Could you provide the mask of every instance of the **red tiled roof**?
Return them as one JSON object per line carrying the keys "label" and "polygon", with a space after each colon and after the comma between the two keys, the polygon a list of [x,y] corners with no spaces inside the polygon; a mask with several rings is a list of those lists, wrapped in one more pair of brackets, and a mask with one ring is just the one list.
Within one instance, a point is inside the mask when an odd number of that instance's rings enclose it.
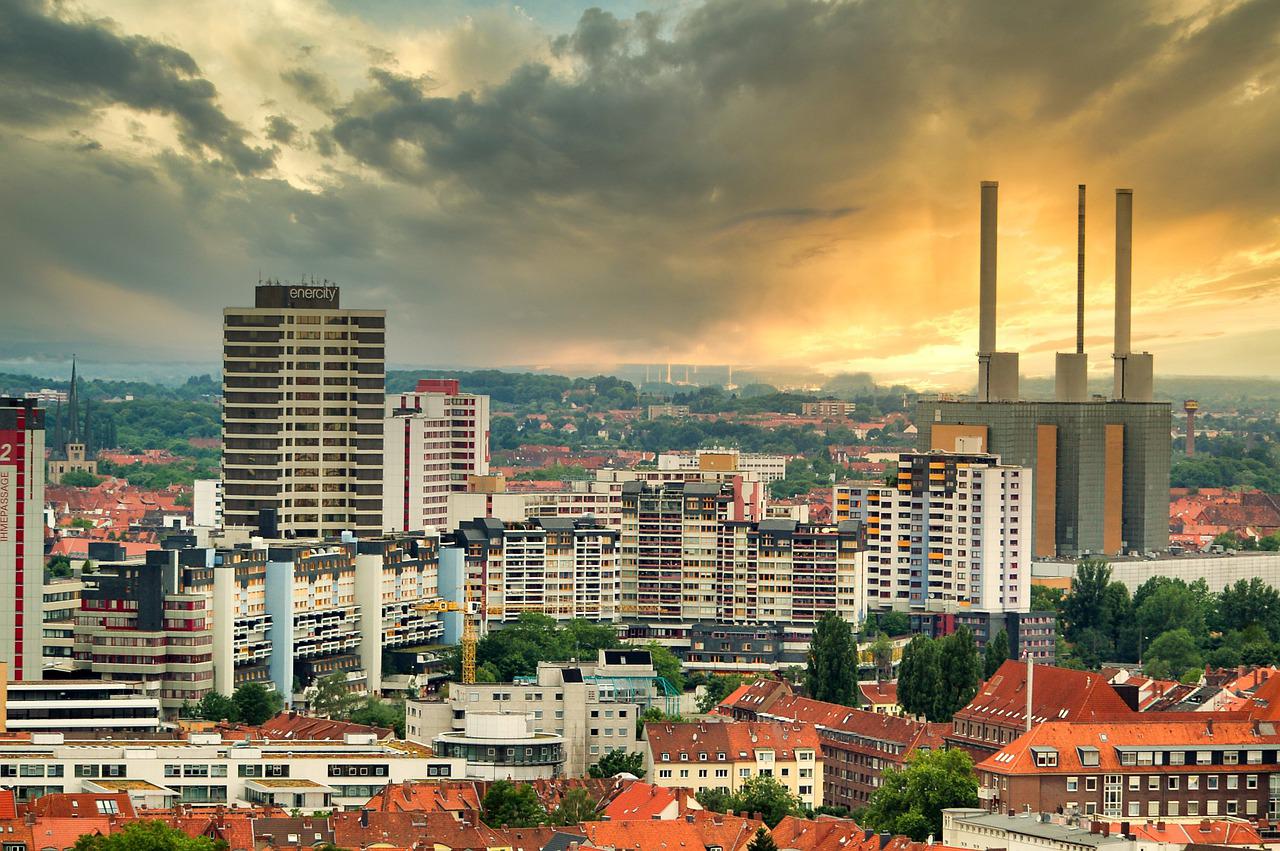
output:
{"label": "red tiled roof", "polygon": [[[680,761],[678,754],[688,754],[690,762],[732,762],[754,758],[756,750],[772,750],[777,760],[793,760],[795,748],[805,748],[817,751],[821,745],[814,725],[807,723],[788,723],[773,721],[745,721],[729,723],[708,723],[688,722],[671,724],[662,722],[645,724],[645,737],[655,763],[661,761],[659,755],[665,753],[670,754],[672,763]],[[719,754],[725,754],[725,760],[719,760]]]}
{"label": "red tiled roof", "polygon": [[865,701],[876,705],[897,703],[897,683],[878,681],[874,683],[860,683],[859,688]]}
{"label": "red tiled roof", "polygon": [[691,809],[701,809],[688,789],[662,787],[642,782],[634,782],[615,796],[601,814],[614,821],[627,820],[648,820],[665,815],[669,818],[678,818]]}
{"label": "red tiled roof", "polygon": [[363,806],[367,809],[376,811],[405,812],[444,812],[459,813],[468,811],[479,812],[481,796],[473,782],[407,782],[396,784],[387,784]]}
{"label": "red tiled roof", "polygon": [[[1101,674],[1046,665],[1035,665],[1032,692],[1032,717],[1038,722],[1066,720],[1081,720],[1135,714]],[[955,720],[972,720],[1008,726],[1018,726],[1025,723],[1027,704],[1027,664],[1007,659],[990,679],[984,683],[969,704],[956,713]]]}
{"label": "red tiled roof", "polygon": [[135,809],[129,795],[123,791],[114,793],[59,793],[47,794],[30,802],[24,806],[23,810],[40,818],[80,818],[99,815],[98,801],[114,801],[114,808],[121,818],[131,819],[136,816]]}
{"label": "red tiled roof", "polygon": [[[1273,724],[1241,719],[1224,720],[1221,713],[1144,713],[1138,721],[1082,722],[1058,721],[1039,724],[978,764],[976,769],[1000,774],[1113,773],[1124,771],[1152,771],[1150,766],[1121,766],[1118,748],[1191,748],[1201,744],[1232,745],[1245,749],[1280,746],[1280,737]],[[1036,766],[1035,748],[1050,748],[1056,751],[1056,767]],[[1185,766],[1166,765],[1159,768],[1162,773],[1201,772],[1205,769],[1192,760]],[[1257,767],[1241,763],[1237,766],[1214,765],[1215,771],[1257,771]],[[1085,766],[1082,761],[1082,751],[1098,757],[1098,766]]]}
{"label": "red tiled roof", "polygon": [[905,717],[852,708],[802,697],[791,696],[778,701],[762,716],[784,720],[812,723],[820,730],[827,729],[844,733],[852,733],[866,738],[897,743],[908,749],[919,746],[922,738],[930,731],[928,725]]}
{"label": "red tiled roof", "polygon": [[880,851],[881,843],[879,834],[865,830],[851,820],[826,817],[808,819],[786,816],[772,829],[771,834],[778,847],[790,851]]}
{"label": "red tiled roof", "polygon": [[684,819],[669,821],[586,822],[582,826],[589,844],[621,851],[703,851],[710,846],[718,846],[726,851],[737,851],[746,847],[763,821],[723,814],[699,813],[691,821]]}
{"label": "red tiled roof", "polygon": [[391,737],[394,733],[393,729],[370,726],[343,721],[318,718],[292,712],[282,712],[261,725],[256,729],[261,736],[272,739],[285,739],[311,741],[341,741],[346,734],[375,734],[379,740]]}
{"label": "red tiled roof", "polygon": [[[1237,821],[1228,821],[1203,819],[1196,822],[1188,823],[1162,821],[1154,823],[1135,820],[1129,823],[1129,832],[1139,841],[1163,843],[1180,846],[1189,845],[1249,846],[1262,847],[1262,837],[1255,826]],[[1112,834],[1120,834],[1121,823],[1115,822],[1110,824]]]}
{"label": "red tiled roof", "polygon": [[17,815],[17,810],[15,794],[13,790],[9,789],[0,789],[0,819],[14,819]]}

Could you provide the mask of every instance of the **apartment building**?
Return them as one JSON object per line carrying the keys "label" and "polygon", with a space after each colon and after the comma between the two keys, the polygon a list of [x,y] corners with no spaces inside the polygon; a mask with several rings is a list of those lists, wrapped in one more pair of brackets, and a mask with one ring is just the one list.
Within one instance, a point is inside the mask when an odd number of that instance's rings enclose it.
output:
{"label": "apartment building", "polygon": [[1059,812],[1132,819],[1230,816],[1252,819],[1280,817],[1280,737],[1272,722],[1240,717],[1215,717],[1216,713],[1179,713],[1125,722],[1078,722],[1050,720],[1036,725],[977,765],[980,805],[991,811]]}
{"label": "apartment building", "polygon": [[156,684],[162,708],[171,715],[185,702],[195,703],[214,686],[214,635],[210,593],[213,583],[213,561],[211,550],[157,550],[146,552],[144,561],[96,564],[81,576],[84,584],[74,630],[73,667],[104,680]]}
{"label": "apartment building", "polygon": [[823,763],[819,760],[820,744],[816,729],[810,724],[759,721],[728,723],[650,723],[645,725],[646,781],[662,787],[682,787],[699,791],[717,788],[734,793],[753,776],[772,776],[811,809],[825,804],[823,788]]}
{"label": "apartment building", "polygon": [[337,285],[283,284],[258,285],[253,307],[227,307],[223,313],[223,445],[224,519],[226,526],[255,528],[266,538],[323,538],[348,530],[371,536],[382,531],[382,505],[385,362],[385,311],[342,309]]}
{"label": "apartment building", "polygon": [[856,403],[838,400],[828,399],[802,403],[802,415],[807,417],[840,418],[852,416],[856,411]]}
{"label": "apartment building", "polygon": [[1029,610],[1030,601],[1032,497],[1031,474],[1027,468],[1002,465],[996,455],[931,452],[900,455],[896,486],[856,485],[849,490],[850,512],[867,526],[867,605],[874,609],[953,611],[968,608],[996,612]]}
{"label": "apartment building", "polygon": [[307,811],[359,806],[387,785],[422,778],[460,777],[466,769],[463,759],[433,756],[425,749],[377,742],[372,734],[348,734],[340,741],[223,741],[218,733],[192,733],[183,740],[97,740],[73,741],[61,734],[45,733],[0,743],[0,777],[21,802],[52,793],[127,793],[136,806],[167,807],[179,804],[271,805]]}
{"label": "apartment building", "polygon": [[739,721],[771,721],[783,723],[812,725],[820,744],[824,804],[844,807],[852,810],[865,807],[874,791],[881,785],[884,771],[889,768],[901,768],[912,754],[920,750],[942,749],[944,744],[941,734],[945,725],[923,723],[906,718],[819,701],[795,695],[784,681],[761,680],[742,690],[720,706],[723,711]]}
{"label": "apartment building", "polygon": [[74,631],[76,615],[79,610],[83,581],[77,576],[48,579],[44,584],[42,607],[43,651],[43,667],[44,671],[57,670],[70,670],[73,666]]}
{"label": "apartment building", "polygon": [[446,528],[455,529],[463,522],[477,518],[490,517],[511,523],[547,518],[574,519],[590,517],[606,528],[620,531],[622,514],[621,481],[592,480],[566,482],[567,490],[551,492],[520,492],[496,491],[453,493],[448,494],[448,520]]}
{"label": "apartment building", "polygon": [[44,639],[40,621],[43,603],[43,567],[45,458],[44,447],[45,413],[34,400],[0,398],[0,600],[7,601],[0,609],[0,659],[15,680],[40,679],[44,663]]}
{"label": "apartment building", "polygon": [[658,456],[657,465],[658,471],[692,470],[723,473],[741,472],[755,474],[765,484],[785,479],[787,456],[771,454],[742,452],[736,449],[709,448],[699,449],[692,453],[663,453]]}
{"label": "apartment building", "polygon": [[463,522],[443,546],[440,567],[444,598],[476,605],[488,625],[517,620],[523,612],[538,612],[562,621],[577,618],[599,621],[617,621],[620,611],[619,532],[602,527],[589,518],[576,520],[541,518],[522,523],[504,523],[492,517]]}
{"label": "apartment building", "polygon": [[96,731],[117,737],[124,733],[154,732],[161,728],[161,708],[159,698],[146,692],[144,683],[117,682],[98,680],[9,681],[4,694],[5,731],[12,733],[27,732],[63,732],[71,734]]}
{"label": "apartment building", "polygon": [[[387,531],[423,530],[430,528],[446,528],[449,522],[449,499],[451,494],[464,494],[472,477],[489,475],[489,396],[460,393],[459,381],[451,379],[421,379],[413,392],[388,395],[386,399],[384,442],[383,505],[382,528]],[[470,516],[488,516],[483,513]]]}
{"label": "apartment building", "polygon": [[464,729],[443,731],[435,736],[431,744],[433,752],[466,760],[466,777],[479,779],[524,781],[547,780],[563,776],[563,766],[565,759],[565,741],[562,735],[543,731],[532,712],[481,712],[472,710],[464,713]]}
{"label": "apartment building", "polygon": [[590,766],[611,750],[638,752],[644,750],[636,735],[636,720],[645,707],[656,706],[674,715],[678,710],[677,697],[659,683],[648,651],[639,649],[599,650],[596,661],[579,663],[540,662],[534,677],[503,684],[449,684],[446,697],[437,701],[408,701],[406,705],[406,739],[428,745],[444,732],[465,732],[467,718],[476,713],[510,713],[530,716],[533,730],[557,735],[563,739],[563,776],[576,777],[585,775]]}

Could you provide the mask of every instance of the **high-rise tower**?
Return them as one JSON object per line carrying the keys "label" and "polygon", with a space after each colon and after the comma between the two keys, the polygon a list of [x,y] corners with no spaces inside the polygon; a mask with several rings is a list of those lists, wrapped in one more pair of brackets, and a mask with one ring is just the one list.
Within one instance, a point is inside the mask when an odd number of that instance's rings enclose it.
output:
{"label": "high-rise tower", "polygon": [[224,309],[223,414],[224,525],[253,527],[266,537],[320,537],[351,531],[361,534],[379,534],[382,518],[383,413],[385,380],[385,311],[341,309],[337,285],[283,284],[273,283],[257,286],[254,306]]}
{"label": "high-rise tower", "polygon": [[43,519],[45,470],[44,441],[44,412],[35,401],[4,398],[0,400],[0,600],[6,601],[0,607],[0,660],[8,665],[9,675],[13,680],[41,679],[43,664],[43,632],[42,628],[44,527]]}

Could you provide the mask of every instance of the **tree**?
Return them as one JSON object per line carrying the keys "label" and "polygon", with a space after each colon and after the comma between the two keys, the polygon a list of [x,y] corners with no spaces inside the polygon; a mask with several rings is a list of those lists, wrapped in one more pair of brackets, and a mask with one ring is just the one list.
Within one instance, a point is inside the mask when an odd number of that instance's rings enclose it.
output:
{"label": "tree", "polygon": [[1030,598],[1030,611],[1044,611],[1059,612],[1064,598],[1064,589],[1032,584]]}
{"label": "tree", "polygon": [[767,775],[756,775],[745,781],[731,799],[733,811],[741,812],[760,813],[765,824],[772,828],[787,815],[800,816],[803,812],[801,801],[775,778]]}
{"label": "tree", "polygon": [[209,721],[225,721],[234,720],[236,716],[236,708],[232,698],[211,690],[203,695],[195,710],[196,715],[200,718]]}
{"label": "tree", "polygon": [[650,652],[653,667],[658,676],[666,678],[678,692],[683,692],[685,685],[682,669],[682,664],[678,657],[667,648],[656,641],[649,641],[645,648]]}
{"label": "tree", "polygon": [[551,815],[551,822],[556,825],[574,825],[589,821],[593,821],[599,816],[599,808],[596,802],[585,788],[578,787],[570,790],[564,794],[559,805]]}
{"label": "tree", "polygon": [[733,797],[729,791],[722,787],[707,787],[696,793],[695,798],[707,811],[726,813],[732,811]]}
{"label": "tree", "polygon": [[876,671],[877,678],[884,680],[892,679],[893,671],[893,643],[886,633],[880,631],[871,645],[871,655]]}
{"label": "tree", "polygon": [[547,814],[530,784],[515,785],[510,780],[499,780],[492,785],[482,801],[482,810],[481,817],[485,824],[492,827],[530,827],[544,823],[547,819]]}
{"label": "tree", "polygon": [[1215,628],[1223,632],[1242,630],[1252,625],[1259,625],[1269,633],[1271,640],[1280,640],[1280,592],[1255,576],[1248,580],[1241,579],[1234,584],[1223,589],[1218,597],[1213,618]]}
{"label": "tree", "polygon": [[226,851],[228,845],[222,840],[213,840],[205,836],[193,837],[158,820],[143,820],[126,823],[120,830],[105,835],[98,833],[81,835],[72,847],[73,851]]}
{"label": "tree", "polygon": [[70,470],[62,475],[59,484],[76,487],[95,487],[101,483],[103,479],[85,470]]}
{"label": "tree", "polygon": [[599,761],[589,767],[589,776],[593,778],[611,778],[621,773],[625,773],[640,777],[644,775],[644,757],[642,753],[636,752],[629,752],[623,749],[613,749],[604,754]]}
{"label": "tree", "polygon": [[231,698],[234,707],[236,720],[242,723],[255,726],[260,725],[275,715],[282,708],[283,700],[277,693],[267,690],[261,683],[249,682],[237,687]]}
{"label": "tree", "polygon": [[1012,656],[1009,639],[1006,630],[1002,628],[987,643],[984,656],[984,678],[990,678],[1003,663]]}
{"label": "tree", "polygon": [[1206,637],[1206,615],[1211,603],[1211,596],[1202,579],[1189,585],[1180,579],[1157,576],[1148,580],[1138,589],[1133,598],[1136,622],[1143,636],[1157,636],[1162,633],[1179,627],[1187,629],[1198,641]]}
{"label": "tree", "polygon": [[857,665],[856,650],[850,625],[834,612],[827,612],[818,623],[814,631],[810,646],[806,679],[806,686],[810,696],[816,700],[854,707],[858,705]]}
{"label": "tree", "polygon": [[360,701],[360,697],[349,690],[345,673],[336,672],[320,679],[315,685],[315,692],[310,701],[312,710],[316,715],[332,719],[347,720]]}
{"label": "tree", "polygon": [[878,611],[869,613],[863,624],[861,632],[864,636],[883,632],[891,637],[895,637],[910,634],[910,619],[906,613],[895,610]]}
{"label": "tree", "polygon": [[982,678],[982,666],[973,636],[967,626],[960,625],[954,633],[940,640],[939,659],[941,673],[942,691],[935,704],[935,717],[930,717],[930,721],[947,721],[960,709],[969,703],[977,692]]}
{"label": "tree", "polygon": [[903,768],[889,768],[884,773],[881,786],[874,791],[860,820],[860,824],[878,831],[907,835],[920,842],[931,835],[942,836],[942,810],[951,807],[977,807],[977,780],[971,759],[964,750],[952,750],[918,751],[911,756]]}
{"label": "tree", "polygon": [[747,846],[747,851],[778,851],[778,846],[769,831],[765,827],[760,827]]}
{"label": "tree", "polygon": [[366,697],[364,703],[351,713],[348,720],[352,722],[369,726],[392,729],[398,738],[404,738],[405,716],[405,707],[403,701],[384,701],[371,695]]}
{"label": "tree", "polygon": [[674,723],[682,723],[686,720],[678,714],[669,715],[660,708],[655,706],[650,706],[638,715],[636,721],[636,732],[637,738],[642,737],[645,723],[652,723],[663,722]]}
{"label": "tree", "polygon": [[916,635],[906,647],[899,670],[898,689],[898,701],[907,714],[932,720],[938,716],[938,699],[943,689],[942,671],[938,643],[925,635]]}
{"label": "tree", "polygon": [[1193,667],[1202,668],[1203,664],[1198,643],[1188,630],[1181,628],[1162,633],[1148,647],[1142,660],[1144,671],[1153,677],[1161,679],[1176,677]]}
{"label": "tree", "polygon": [[742,684],[744,680],[742,675],[713,675],[709,677],[704,685],[704,692],[698,696],[697,703],[698,712],[705,714],[710,712]]}

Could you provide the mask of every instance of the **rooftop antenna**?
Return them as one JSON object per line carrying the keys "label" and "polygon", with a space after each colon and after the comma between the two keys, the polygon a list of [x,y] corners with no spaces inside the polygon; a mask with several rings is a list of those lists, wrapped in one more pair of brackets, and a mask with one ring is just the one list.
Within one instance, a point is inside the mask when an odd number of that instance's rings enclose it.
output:
{"label": "rooftop antenna", "polygon": [[1076,354],[1084,354],[1084,309],[1085,287],[1085,201],[1086,187],[1081,183],[1078,187],[1078,227],[1077,250],[1077,311]]}

